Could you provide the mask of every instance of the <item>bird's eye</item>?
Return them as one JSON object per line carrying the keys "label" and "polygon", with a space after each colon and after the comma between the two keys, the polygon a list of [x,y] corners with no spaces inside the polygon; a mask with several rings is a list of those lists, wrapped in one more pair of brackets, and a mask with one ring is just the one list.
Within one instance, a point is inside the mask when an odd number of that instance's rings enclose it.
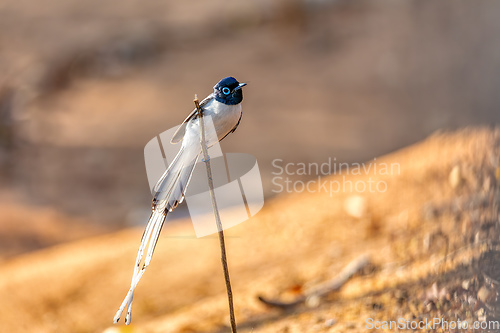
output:
{"label": "bird's eye", "polygon": [[224,87],[222,90],[222,92],[226,95],[228,95],[230,93],[230,89],[228,87]]}

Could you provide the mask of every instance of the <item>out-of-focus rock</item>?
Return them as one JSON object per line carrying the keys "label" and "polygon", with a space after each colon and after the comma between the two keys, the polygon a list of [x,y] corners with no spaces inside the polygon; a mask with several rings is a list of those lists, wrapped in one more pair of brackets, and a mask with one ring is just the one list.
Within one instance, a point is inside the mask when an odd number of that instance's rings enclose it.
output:
{"label": "out-of-focus rock", "polygon": [[462,287],[464,290],[468,290],[470,286],[471,281],[469,280],[464,280],[462,283]]}
{"label": "out-of-focus rock", "polygon": [[356,218],[360,218],[365,215],[366,209],[366,201],[362,196],[356,195],[352,195],[347,198],[344,202],[344,209],[348,215],[349,215]]}
{"label": "out-of-focus rock", "polygon": [[478,292],[477,297],[477,298],[483,302],[486,303],[488,302],[492,295],[492,290],[491,290],[485,286],[482,286]]}
{"label": "out-of-focus rock", "polygon": [[450,184],[453,189],[457,188],[462,182],[462,177],[460,167],[457,165],[453,167],[449,175],[449,177],[448,179]]}

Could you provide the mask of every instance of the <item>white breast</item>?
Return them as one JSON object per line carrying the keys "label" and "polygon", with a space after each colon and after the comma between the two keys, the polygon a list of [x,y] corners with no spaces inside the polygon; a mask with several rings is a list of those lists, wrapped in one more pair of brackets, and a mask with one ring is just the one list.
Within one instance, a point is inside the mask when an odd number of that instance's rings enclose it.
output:
{"label": "white breast", "polygon": [[237,124],[241,116],[242,109],[241,108],[241,104],[235,105],[228,105],[218,102],[214,98],[205,108],[205,113],[207,116],[211,116],[218,136],[220,140],[230,132]]}
{"label": "white breast", "polygon": [[[218,102],[214,99],[203,106],[205,116],[210,117],[214,125],[217,136],[217,141],[219,141],[226,136],[229,132],[233,130],[240,120],[242,109],[241,104],[235,105],[228,105]],[[183,140],[183,144],[190,144],[193,140],[199,142],[199,134],[200,136],[198,119],[189,122],[186,129],[186,133]],[[211,140],[209,137],[210,133],[208,128],[207,133],[207,139],[209,146],[211,146],[216,143],[214,135],[213,134]],[[205,128],[207,128],[208,119],[205,123]]]}

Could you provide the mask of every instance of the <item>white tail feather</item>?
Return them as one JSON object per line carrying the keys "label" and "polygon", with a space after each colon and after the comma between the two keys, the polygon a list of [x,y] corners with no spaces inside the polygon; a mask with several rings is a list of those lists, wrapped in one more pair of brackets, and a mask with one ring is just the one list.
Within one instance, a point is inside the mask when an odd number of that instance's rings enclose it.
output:
{"label": "white tail feather", "polygon": [[[194,149],[186,152],[183,146],[167,170],[162,176],[154,188],[155,192],[153,203],[153,209],[142,237],[140,246],[137,255],[131,285],[129,290],[114,318],[114,323],[118,322],[125,308],[128,304],[125,322],[128,325],[131,321],[132,303],[135,289],[151,260],[158,240],[161,229],[165,221],[167,213],[173,210],[183,199],[199,155],[199,152]],[[141,266],[144,250],[149,243],[144,264]]]}

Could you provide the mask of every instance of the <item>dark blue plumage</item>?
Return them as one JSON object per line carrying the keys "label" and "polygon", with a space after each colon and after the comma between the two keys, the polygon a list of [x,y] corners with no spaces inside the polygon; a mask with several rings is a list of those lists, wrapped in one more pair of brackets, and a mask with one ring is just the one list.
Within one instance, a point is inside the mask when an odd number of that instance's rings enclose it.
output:
{"label": "dark blue plumage", "polygon": [[246,83],[241,84],[233,77],[226,77],[218,82],[214,87],[214,94],[215,98],[218,102],[223,103],[227,105],[236,105],[242,102],[243,98],[242,88]]}

